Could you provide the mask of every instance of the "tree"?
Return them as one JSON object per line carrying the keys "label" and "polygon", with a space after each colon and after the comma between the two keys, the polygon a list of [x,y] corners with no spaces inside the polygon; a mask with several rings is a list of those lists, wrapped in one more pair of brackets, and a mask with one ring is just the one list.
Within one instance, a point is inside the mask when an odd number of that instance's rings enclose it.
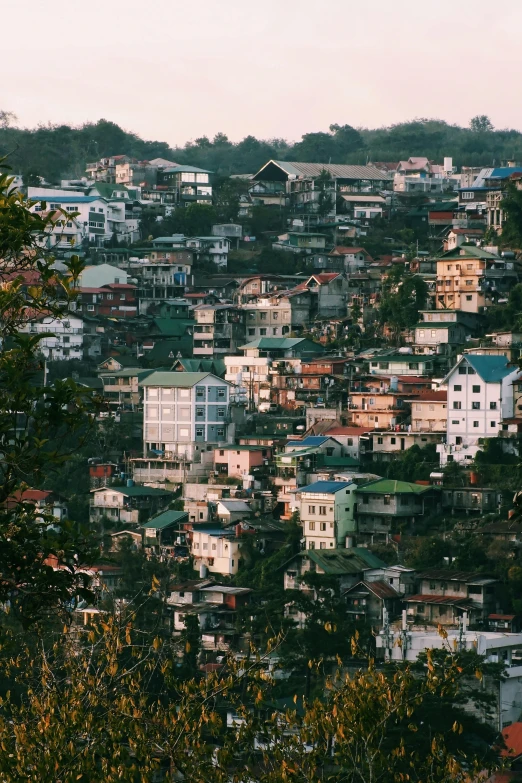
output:
{"label": "tree", "polygon": [[507,186],[503,194],[501,205],[506,217],[502,230],[501,239],[502,245],[518,248],[522,248],[522,189],[517,188],[514,182],[510,182]]}
{"label": "tree", "polygon": [[[0,256],[2,260],[4,281],[0,289],[0,467],[0,602],[9,601],[12,608],[28,623],[51,606],[64,606],[75,592],[84,590],[83,579],[76,574],[75,562],[87,562],[93,551],[87,532],[66,519],[56,526],[53,517],[37,511],[33,505],[22,500],[24,487],[39,487],[52,468],[63,463],[67,456],[61,444],[71,432],[81,439],[90,431],[91,419],[86,413],[93,406],[90,396],[71,379],[57,379],[50,385],[42,386],[39,346],[46,334],[30,335],[20,334],[19,329],[31,313],[50,313],[59,318],[67,311],[57,300],[71,300],[70,282],[57,277],[52,267],[54,259],[42,250],[42,239],[53,227],[57,212],[41,214],[30,212],[30,202],[21,194],[11,189],[12,177],[0,174]],[[74,284],[82,268],[77,256],[73,256],[66,264]],[[23,287],[23,274],[28,270],[38,273],[41,283],[32,287]],[[45,562],[52,554],[64,567],[56,571]]]}
{"label": "tree", "polygon": [[331,211],[334,204],[334,200],[331,192],[333,189],[332,182],[333,180],[331,174],[326,170],[322,170],[321,174],[314,180],[314,188],[319,190],[319,194],[317,202],[317,212],[320,217],[326,217]]}
{"label": "tree", "polygon": [[470,130],[476,133],[489,133],[494,131],[494,127],[490,119],[487,115],[477,115],[471,119],[469,124]]}
{"label": "tree", "polygon": [[398,264],[392,271],[383,285],[383,291],[379,310],[381,323],[387,325],[391,330],[395,344],[399,343],[401,330],[405,328],[411,328],[418,322],[419,311],[425,307],[427,295],[427,284],[419,275],[405,275],[401,278],[401,269]]}
{"label": "tree", "polygon": [[13,112],[4,110],[0,110],[0,128],[5,129],[9,127],[13,123],[17,120],[17,116]]}

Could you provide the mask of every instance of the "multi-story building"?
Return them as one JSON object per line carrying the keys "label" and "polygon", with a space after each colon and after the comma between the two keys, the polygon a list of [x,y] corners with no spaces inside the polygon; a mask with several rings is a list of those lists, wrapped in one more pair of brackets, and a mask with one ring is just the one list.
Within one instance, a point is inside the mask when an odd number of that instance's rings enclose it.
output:
{"label": "multi-story building", "polygon": [[71,306],[76,312],[94,316],[125,318],[135,317],[138,313],[138,303],[136,297],[136,286],[122,283],[110,283],[100,287],[82,287],[78,289],[78,293]]}
{"label": "multi-story building", "polygon": [[322,163],[289,162],[270,160],[252,177],[253,183],[262,183],[263,187],[285,196],[285,203],[292,215],[304,217],[305,229],[324,219],[323,215],[326,205],[329,217],[335,217],[337,210],[337,197],[345,195],[378,193],[383,190],[392,190],[392,180],[390,175],[371,165],[366,166]]}
{"label": "multi-story building", "polygon": [[435,164],[426,157],[411,157],[406,161],[400,161],[395,172],[393,190],[402,192],[430,193],[453,189],[459,184],[454,177],[454,172],[451,158],[445,158],[443,165]]}
{"label": "multi-story building", "polygon": [[228,259],[228,253],[230,249],[230,240],[224,237],[209,236],[205,237],[186,237],[180,234],[176,234],[171,236],[158,237],[152,241],[154,249],[157,253],[164,253],[183,250],[194,252],[194,259],[203,262],[213,262],[219,267],[226,268]]}
{"label": "multi-story building", "polygon": [[456,323],[430,323],[423,321],[415,326],[414,341],[414,349],[416,354],[442,354],[446,355],[454,353],[457,347],[465,343],[466,335],[466,329],[462,324]]}
{"label": "multi-story building", "polygon": [[139,383],[144,389],[144,451],[164,455],[178,455],[197,462],[201,461],[201,451],[211,450],[220,443],[227,443],[229,438],[230,410],[230,383],[210,373],[174,372],[154,372]]}
{"label": "multi-story building", "polygon": [[406,420],[409,410],[408,398],[405,394],[390,390],[381,392],[350,392],[348,406],[351,426],[380,429],[390,429]]}
{"label": "multi-story building", "polygon": [[370,439],[370,443],[365,450],[365,456],[369,456],[375,461],[391,461],[397,458],[398,453],[408,449],[415,445],[422,448],[430,444],[437,444],[443,441],[445,433],[445,428],[437,432],[429,431],[418,432],[410,431],[399,431],[393,430],[389,432],[374,432]]}
{"label": "multi-story building", "polygon": [[135,485],[123,487],[107,487],[91,490],[92,499],[90,501],[90,521],[95,522],[105,517],[113,523],[123,524],[138,524],[166,507],[175,497],[172,492],[162,489]]}
{"label": "multi-story building", "polygon": [[419,518],[426,517],[440,509],[440,488],[396,480],[380,479],[356,488],[356,514],[358,543],[388,542],[393,534],[402,531],[407,527],[411,529]]}
{"label": "multi-story building", "polygon": [[210,305],[203,304],[195,307],[193,313],[195,319],[194,332],[193,352],[194,356],[214,356],[235,353],[240,345],[245,341],[245,313],[235,305],[228,304]]}
{"label": "multi-story building", "polygon": [[149,199],[160,202],[168,206],[188,206],[193,203],[206,204],[212,204],[212,193],[211,176],[212,172],[188,165],[173,165],[158,169],[156,185],[151,188],[143,187],[143,192]]}
{"label": "multi-story building", "polygon": [[496,304],[503,298],[507,297],[512,286],[518,282],[518,275],[513,262],[502,258],[479,248],[467,246],[463,246],[454,251],[450,251],[439,258],[437,262],[437,279],[436,308],[461,310],[472,313],[482,313],[485,307]]}
{"label": "multi-story building", "polygon": [[306,544],[306,549],[322,549],[343,548],[346,544],[347,537],[353,537],[355,530],[354,509],[356,502],[355,490],[358,485],[354,482],[319,481],[298,490],[300,519]]}
{"label": "multi-story building", "polygon": [[246,315],[247,338],[251,340],[261,337],[282,337],[287,336],[293,331],[302,330],[304,324],[309,324],[314,313],[312,292],[307,289],[301,289],[297,288],[258,298],[256,302],[243,305]]}
{"label": "multi-story building", "polygon": [[70,313],[60,317],[56,317],[42,313],[34,316],[18,329],[22,333],[31,335],[46,334],[38,343],[38,350],[48,361],[70,360],[75,359],[79,360],[83,359],[84,339],[84,323],[81,317]]}
{"label": "multi-story building", "polygon": [[415,376],[432,375],[434,368],[434,360],[428,356],[416,355],[409,353],[395,353],[390,352],[377,355],[372,357],[370,361],[370,373],[381,373],[394,376],[405,376],[410,375]]}
{"label": "multi-story building", "polygon": [[195,525],[192,530],[191,537],[190,552],[192,556],[194,569],[199,570],[202,565],[206,567],[210,573],[216,573],[229,576],[237,574],[239,567],[241,540],[235,527],[228,529],[222,527],[216,523],[205,525]]}
{"label": "multi-story building", "polygon": [[443,466],[448,461],[464,462],[473,460],[476,454],[481,448],[485,439],[497,437],[500,432],[502,419],[509,419],[513,417],[514,404],[512,383],[517,379],[520,371],[511,367],[505,356],[465,354],[452,369],[444,380],[448,390],[447,427],[447,443],[437,446]]}
{"label": "multi-story building", "polygon": [[439,569],[426,571],[417,575],[418,583],[418,593],[406,598],[408,616],[413,617],[420,617],[425,624],[456,625],[458,617],[465,611],[472,624],[483,622],[495,607],[495,590],[498,580],[490,578],[481,573],[474,573]]}
{"label": "multi-story building", "polygon": [[447,426],[447,391],[443,390],[428,390],[424,389],[417,392],[415,397],[411,402],[411,428],[413,432],[430,432],[441,433],[446,432]]}

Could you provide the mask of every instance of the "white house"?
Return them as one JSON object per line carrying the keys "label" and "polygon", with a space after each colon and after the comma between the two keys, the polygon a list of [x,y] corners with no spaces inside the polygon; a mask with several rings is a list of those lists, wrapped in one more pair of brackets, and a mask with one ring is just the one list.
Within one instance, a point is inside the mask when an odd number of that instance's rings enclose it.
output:
{"label": "white house", "polygon": [[206,566],[209,572],[224,575],[232,575],[237,573],[239,565],[240,549],[240,541],[236,536],[235,528],[229,529],[224,529],[216,525],[212,526],[195,526],[192,532],[191,549],[190,549],[195,570],[199,570],[202,565]]}
{"label": "white house", "polygon": [[19,328],[19,332],[32,335],[43,334],[49,335],[39,340],[38,349],[47,360],[67,360],[83,358],[84,326],[82,318],[71,314],[67,314],[60,318],[55,317],[51,315],[39,314]]}
{"label": "white house", "polygon": [[353,535],[355,531],[354,510],[356,499],[355,491],[358,485],[354,482],[319,481],[298,490],[297,495],[300,499],[299,509],[301,522],[306,543],[306,549],[330,549],[345,547],[346,536]]}
{"label": "white house", "polygon": [[85,267],[81,273],[78,280],[78,287],[85,288],[98,288],[110,284],[128,284],[128,274],[120,268],[105,263],[98,265],[90,265]]}
{"label": "white house", "polygon": [[[104,241],[110,239],[112,233],[109,228],[108,222],[110,210],[107,200],[98,196],[86,196],[81,193],[72,193],[71,191],[47,190],[43,188],[31,188],[30,199],[37,201],[31,208],[32,212],[45,213],[61,210],[64,214],[57,213],[55,227],[46,237],[45,244],[49,247],[56,248],[70,248],[72,239],[76,245],[85,240],[94,245],[103,245]],[[75,217],[67,218],[67,213],[75,214]]]}
{"label": "white house", "polygon": [[229,418],[230,392],[231,384],[210,373],[200,372],[163,372],[157,371],[140,381],[139,385],[144,389],[144,451],[164,455],[180,455],[191,461],[201,461],[201,453],[220,443],[226,443]]}
{"label": "white house", "polygon": [[513,417],[513,401],[512,384],[519,374],[519,369],[510,366],[505,356],[471,354],[465,354],[457,363],[442,382],[447,385],[448,393],[447,422],[447,442],[437,446],[443,466],[449,461],[467,462],[472,460],[480,449],[484,439],[498,437],[501,420]]}

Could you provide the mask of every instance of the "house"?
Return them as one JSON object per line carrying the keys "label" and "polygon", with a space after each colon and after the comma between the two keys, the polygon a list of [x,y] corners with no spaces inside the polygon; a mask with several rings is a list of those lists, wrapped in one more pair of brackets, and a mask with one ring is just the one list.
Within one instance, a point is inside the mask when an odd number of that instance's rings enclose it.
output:
{"label": "house", "polygon": [[121,268],[104,263],[103,264],[86,266],[81,272],[77,282],[77,288],[100,288],[110,284],[128,284],[128,274]]}
{"label": "house", "polygon": [[449,186],[448,174],[453,173],[452,167],[450,171],[446,171],[442,165],[435,164],[426,157],[411,157],[407,160],[403,160],[399,161],[394,177],[393,191],[402,192],[416,192],[424,193],[441,192]]}
{"label": "house", "polygon": [[18,490],[8,497],[4,504],[5,509],[20,507],[27,505],[34,506],[35,510],[49,517],[50,516],[57,520],[67,519],[68,513],[67,500],[61,495],[51,490],[26,489],[22,490]]}
{"label": "house", "polygon": [[85,313],[97,317],[127,318],[134,317],[138,314],[138,305],[136,297],[136,286],[129,284],[111,284],[99,287],[81,287],[72,305],[76,313]]}
{"label": "house", "polygon": [[97,522],[106,517],[114,524],[139,524],[143,517],[147,518],[154,512],[165,508],[174,498],[174,494],[166,490],[149,487],[132,485],[134,486],[118,487],[112,486],[91,490],[90,511],[90,522]]}
{"label": "house", "polygon": [[406,352],[395,354],[391,353],[380,354],[371,358],[370,365],[370,372],[384,373],[391,375],[404,376],[411,375],[415,376],[432,375],[434,370],[434,359],[429,357],[420,355],[415,355]]}
{"label": "house", "polygon": [[416,353],[445,354],[451,354],[456,348],[466,342],[466,330],[462,324],[456,323],[431,323],[421,322],[414,327],[414,344]]}
{"label": "house", "polygon": [[340,258],[343,262],[343,268],[346,273],[353,273],[364,269],[374,260],[367,251],[362,247],[357,247],[337,246],[332,249],[328,255],[329,258],[334,259]]}
{"label": "house", "polygon": [[139,382],[139,386],[144,389],[144,452],[182,455],[192,461],[200,461],[201,451],[207,450],[208,446],[227,443],[230,405],[229,393],[231,384],[224,380],[210,373],[172,372],[155,371]]}
{"label": "house", "polygon": [[143,546],[147,553],[163,557],[173,556],[187,550],[185,550],[185,536],[184,532],[180,534],[188,520],[189,516],[186,511],[167,510],[140,525],[141,529],[144,531]]}
{"label": "house", "polygon": [[187,580],[170,587],[170,594],[167,599],[167,607],[173,612],[173,633],[178,633],[186,628],[185,617],[192,614],[198,618],[201,635],[201,645],[203,649],[225,651],[236,645],[238,640],[237,623],[237,610],[248,605],[252,591],[248,588],[215,584],[212,579],[202,579],[198,580]]}
{"label": "house", "polygon": [[413,432],[434,432],[441,433],[446,431],[447,427],[447,390],[440,390],[422,389],[417,392],[415,396],[411,401],[411,428]]}
{"label": "house", "polygon": [[448,233],[444,242],[444,250],[449,251],[454,250],[464,244],[478,243],[484,235],[484,230],[481,228],[452,228]]}
{"label": "house", "polygon": [[347,605],[347,613],[357,621],[363,621],[374,626],[382,626],[383,611],[384,609],[390,618],[398,614],[401,603],[400,595],[389,583],[379,580],[369,582],[362,580],[345,591],[343,595]]}
{"label": "house", "polygon": [[343,446],[343,454],[359,461],[369,445],[369,435],[374,427],[339,426],[336,422],[324,433],[334,438]]}
{"label": "house", "polygon": [[272,449],[264,447],[241,445],[235,445],[214,449],[214,470],[220,475],[241,477],[250,475],[264,466],[267,461],[272,457]]}
{"label": "house", "polygon": [[224,378],[230,383],[237,385],[240,391],[249,404],[249,408],[253,408],[263,399],[269,401],[273,375],[271,375],[272,359],[267,356],[252,356],[253,350],[244,356],[224,356],[225,369]]}
{"label": "house", "polygon": [[504,633],[520,633],[522,624],[520,616],[513,614],[508,614],[490,613],[487,618],[488,631]]}
{"label": "house", "polygon": [[445,465],[447,461],[471,461],[480,449],[484,439],[498,436],[502,419],[513,418],[513,401],[512,384],[519,374],[519,370],[511,368],[505,356],[478,355],[465,354],[442,381],[448,388],[447,431],[447,442],[436,447],[441,457],[441,464]]}
{"label": "house", "polygon": [[374,461],[391,461],[396,459],[398,453],[409,449],[415,445],[423,448],[430,444],[437,444],[443,442],[444,438],[444,430],[437,432],[413,432],[408,429],[408,431],[402,430],[381,431],[371,433],[370,440],[364,451],[364,455],[371,458]]}
{"label": "house", "polygon": [[518,274],[512,262],[480,248],[467,246],[461,247],[443,254],[437,261],[437,279],[436,308],[461,310],[472,313],[481,314],[485,307],[500,303],[507,298],[510,290],[518,281]]}
{"label": "house", "polygon": [[[112,209],[107,200],[98,196],[86,196],[83,191],[72,192],[38,187],[28,187],[28,198],[35,203],[31,207],[31,211],[45,215],[54,212],[52,230],[45,234],[41,241],[46,247],[55,251],[71,251],[71,247],[81,247],[84,241],[92,245],[103,246],[104,242],[110,239],[112,235],[108,222]],[[91,283],[82,283],[86,285],[95,285]]]}
{"label": "house", "polygon": [[131,549],[136,551],[141,550],[143,537],[142,533],[135,530],[122,530],[110,534],[111,541],[110,552],[118,552],[121,548],[124,542],[130,544]]}
{"label": "house", "polygon": [[187,206],[193,203],[212,204],[212,193],[211,176],[212,172],[192,166],[176,164],[158,168],[157,173],[156,183],[151,189],[144,188],[143,193],[149,198],[172,207],[181,206]]}
{"label": "house", "polygon": [[200,570],[204,565],[209,572],[229,576],[236,574],[239,568],[239,564],[241,541],[237,534],[236,528],[228,529],[223,528],[217,522],[208,524],[199,524],[193,527],[191,532],[190,553],[193,559],[194,570]]}
{"label": "house", "polygon": [[317,295],[317,299],[316,310],[318,318],[326,319],[340,317],[345,317],[347,314],[347,300],[348,282],[344,275],[334,272],[332,273],[325,272],[312,275],[306,282],[299,285],[298,288],[308,289]]}
{"label": "house", "polygon": [[317,184],[317,179],[325,176],[325,171],[329,177],[324,187],[331,200],[330,216],[335,216],[337,209],[337,195],[360,193],[378,193],[382,190],[391,189],[391,179],[389,175],[371,165],[351,165],[324,163],[293,162],[270,160],[252,178],[253,183],[260,183],[266,188],[285,194],[286,204],[291,215],[301,219],[303,215],[309,216],[308,222],[314,223],[322,218],[319,214],[320,196],[326,191]]}
{"label": "house", "polygon": [[388,542],[393,534],[413,527],[418,519],[428,516],[440,510],[440,488],[413,483],[383,478],[358,487],[355,491],[357,503],[355,511],[358,532],[357,539],[359,543]]}
{"label": "house", "polygon": [[[497,512],[502,504],[502,493],[492,488],[485,488],[474,486],[464,486],[453,488],[443,486],[442,493],[442,509],[448,509],[453,513],[457,513],[463,511],[480,515]],[[502,527],[502,523],[495,523],[494,527],[500,534]],[[481,527],[480,532],[485,532]]]}
{"label": "house", "polygon": [[239,350],[244,352],[245,357],[268,357],[272,359],[297,358],[313,357],[324,352],[325,347],[306,338],[261,337],[239,347]]}
{"label": "house", "polygon": [[[191,273],[192,267],[192,255],[184,251],[178,251],[182,258],[181,260],[161,259],[145,261],[141,260],[133,272],[139,279],[138,297],[139,301],[139,313],[143,315],[148,313],[157,315],[167,303],[173,307],[179,306],[177,300],[184,302],[185,287],[192,284],[193,278]],[[185,302],[185,314],[188,318],[188,302]],[[189,258],[185,259],[186,254]]]}
{"label": "house", "polygon": [[281,567],[284,573],[284,590],[309,590],[303,578],[309,573],[334,577],[342,591],[358,583],[363,577],[365,569],[385,567],[385,563],[366,548],[353,547],[349,548],[322,549],[308,549],[295,555]]}
{"label": "house", "polygon": [[243,311],[234,305],[229,304],[207,305],[203,304],[195,306],[193,313],[195,321],[193,333],[193,356],[221,356],[236,352],[239,345],[243,343],[245,338],[245,315]]}
{"label": "house", "polygon": [[218,521],[225,526],[235,524],[251,517],[253,512],[251,506],[244,499],[238,498],[230,498],[224,499],[222,498],[216,502],[216,516]]}
{"label": "house", "polygon": [[27,321],[18,327],[20,333],[35,336],[39,334],[46,335],[38,343],[37,349],[48,361],[79,360],[83,359],[84,341],[84,323],[82,318],[71,312],[57,317],[44,312],[34,313],[29,310],[26,314]]}
{"label": "house", "polygon": [[[500,732],[504,726],[504,732],[520,717],[520,701],[522,693],[522,680],[518,650],[522,644],[522,634],[485,631],[472,631],[467,628],[466,618],[461,618],[465,610],[460,610],[461,627],[457,629],[445,628],[446,632],[443,636],[434,628],[416,629],[409,627],[403,630],[386,627],[376,636],[377,657],[382,659],[398,662],[414,662],[429,649],[461,649],[483,656],[485,663],[504,663],[504,677],[484,676],[481,685],[484,691],[492,694],[492,715],[486,718],[493,729]],[[454,610],[448,605],[446,615]],[[518,739],[516,746],[517,750],[521,747]],[[444,621],[440,625],[447,625]]]}
{"label": "house", "polygon": [[354,512],[356,483],[352,482],[319,481],[299,489],[296,494],[299,501],[300,520],[302,525],[306,549],[335,549],[344,547],[348,536],[352,541],[355,530]]}
{"label": "house", "polygon": [[405,597],[408,618],[417,618],[423,624],[455,625],[465,611],[471,624],[483,623],[494,608],[495,598],[495,590],[498,580],[487,577],[479,573],[434,569],[418,574],[418,594]]}
{"label": "house", "polygon": [[409,412],[409,402],[405,394],[390,390],[381,392],[366,392],[350,391],[348,407],[350,419],[350,424],[356,427],[390,430],[406,418]]}
{"label": "house", "polygon": [[143,390],[139,383],[151,374],[154,370],[145,370],[138,368],[128,368],[115,372],[99,373],[103,384],[103,397],[111,406],[116,408],[134,410],[141,404],[143,397]]}

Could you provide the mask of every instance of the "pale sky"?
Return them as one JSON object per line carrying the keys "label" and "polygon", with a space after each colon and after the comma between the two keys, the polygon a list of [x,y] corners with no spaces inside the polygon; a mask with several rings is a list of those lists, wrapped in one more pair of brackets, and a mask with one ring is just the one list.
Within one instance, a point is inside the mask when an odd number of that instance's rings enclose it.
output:
{"label": "pale sky", "polygon": [[32,127],[41,122],[79,124],[104,117],[146,138],[180,145],[199,136],[223,132],[236,141],[251,133],[259,138],[282,137],[296,141],[306,132],[326,130],[331,123],[376,127],[419,117],[436,117],[464,125],[476,114],[489,114],[496,128],[522,128],[520,89],[522,82],[522,1],[516,0],[285,0],[91,0],[61,4],[38,0],[0,0],[3,72],[0,94],[0,109],[15,111],[21,126]]}

